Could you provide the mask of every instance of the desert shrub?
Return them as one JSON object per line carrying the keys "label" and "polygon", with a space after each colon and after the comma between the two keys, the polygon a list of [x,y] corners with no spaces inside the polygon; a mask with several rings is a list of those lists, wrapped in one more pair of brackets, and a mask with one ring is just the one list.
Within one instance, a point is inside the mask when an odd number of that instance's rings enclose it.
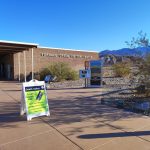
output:
{"label": "desert shrub", "polygon": [[60,62],[52,64],[48,67],[50,71],[53,76],[57,76],[57,80],[60,81],[65,80],[68,72],[70,68],[69,67],[66,63]]}
{"label": "desert shrub", "polygon": [[129,76],[130,72],[130,65],[126,63],[118,63],[113,65],[113,70],[116,76],[119,77],[124,77]]}
{"label": "desert shrub", "polygon": [[52,76],[56,76],[58,81],[67,80],[76,80],[78,76],[76,72],[76,71],[73,70],[69,65],[69,64],[63,62],[60,62],[52,64],[48,67],[50,71]]}
{"label": "desert shrub", "polygon": [[55,76],[57,77],[57,81],[70,80],[76,80],[78,79],[78,75],[77,72],[72,69],[69,65],[69,64],[62,62],[59,62],[51,64],[46,68],[45,67],[42,71],[41,69],[40,76],[42,81],[43,80],[45,76],[49,74],[54,77]]}
{"label": "desert shrub", "polygon": [[66,80],[76,80],[80,77],[79,76],[76,71],[72,70],[73,71],[69,71],[66,77]]}
{"label": "desert shrub", "polygon": [[51,74],[50,70],[48,69],[50,68],[44,68],[39,72],[40,78],[40,80],[44,80],[45,76]]}
{"label": "desert shrub", "polygon": [[150,76],[150,54],[148,54],[141,65],[140,65],[139,69],[141,74],[145,76],[145,78]]}
{"label": "desert shrub", "polygon": [[150,96],[150,54],[148,54],[141,65],[140,64],[139,71],[142,78],[139,79],[139,83],[145,86],[146,91],[146,95],[149,96]]}

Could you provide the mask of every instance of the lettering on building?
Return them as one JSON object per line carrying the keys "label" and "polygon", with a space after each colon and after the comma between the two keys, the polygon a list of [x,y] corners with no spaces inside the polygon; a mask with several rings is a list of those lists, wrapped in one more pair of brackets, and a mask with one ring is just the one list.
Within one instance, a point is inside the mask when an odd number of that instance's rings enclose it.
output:
{"label": "lettering on building", "polygon": [[93,57],[91,56],[78,55],[72,54],[55,54],[45,53],[41,53],[41,56],[46,57],[52,57],[65,58],[79,58],[83,59],[81,58],[86,59],[90,59]]}

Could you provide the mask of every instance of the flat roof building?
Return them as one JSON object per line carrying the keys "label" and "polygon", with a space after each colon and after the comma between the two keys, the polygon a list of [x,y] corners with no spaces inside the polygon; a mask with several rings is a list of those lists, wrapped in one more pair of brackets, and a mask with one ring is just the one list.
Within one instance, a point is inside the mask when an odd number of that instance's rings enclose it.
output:
{"label": "flat roof building", "polygon": [[58,48],[40,47],[38,44],[32,43],[17,42],[11,41],[2,41],[1,39],[0,44],[0,79],[3,80],[20,80],[21,75],[25,76],[25,77],[31,73],[32,73],[32,79],[33,77],[33,73],[35,73],[39,72],[44,68],[45,68],[51,63],[60,62],[64,62],[69,63],[69,64],[74,70],[84,69],[84,65],[85,61],[94,60],[98,60],[99,56],[98,52],[90,51],[76,50],[70,49]]}

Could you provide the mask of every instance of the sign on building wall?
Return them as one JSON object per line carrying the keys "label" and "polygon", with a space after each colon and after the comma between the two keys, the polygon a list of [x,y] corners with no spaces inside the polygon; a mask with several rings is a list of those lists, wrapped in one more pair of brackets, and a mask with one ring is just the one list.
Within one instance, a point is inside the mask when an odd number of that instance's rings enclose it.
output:
{"label": "sign on building wall", "polygon": [[91,73],[90,69],[87,69],[83,70],[79,70],[79,77],[82,78],[90,78],[91,77]]}
{"label": "sign on building wall", "polygon": [[25,112],[27,116],[27,120],[31,120],[32,118],[45,115],[48,116],[50,115],[48,101],[46,91],[45,85],[44,81],[40,81],[34,80],[36,81],[32,81],[23,83],[22,92],[21,110],[21,114],[22,116]]}
{"label": "sign on building wall", "polygon": [[41,56],[49,57],[53,57],[66,58],[75,58],[88,59],[92,59],[92,56],[79,55],[75,54],[57,54],[45,53],[41,53]]}

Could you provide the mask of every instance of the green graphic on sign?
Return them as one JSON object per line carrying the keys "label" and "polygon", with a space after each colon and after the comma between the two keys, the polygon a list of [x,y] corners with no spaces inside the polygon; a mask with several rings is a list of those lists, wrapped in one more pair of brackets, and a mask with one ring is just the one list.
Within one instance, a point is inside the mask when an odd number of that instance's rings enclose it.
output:
{"label": "green graphic on sign", "polygon": [[47,102],[46,95],[44,88],[44,86],[28,86],[30,87],[25,87],[25,95],[26,103],[28,111],[28,115],[32,115],[37,114],[44,112],[48,112],[49,110]]}

